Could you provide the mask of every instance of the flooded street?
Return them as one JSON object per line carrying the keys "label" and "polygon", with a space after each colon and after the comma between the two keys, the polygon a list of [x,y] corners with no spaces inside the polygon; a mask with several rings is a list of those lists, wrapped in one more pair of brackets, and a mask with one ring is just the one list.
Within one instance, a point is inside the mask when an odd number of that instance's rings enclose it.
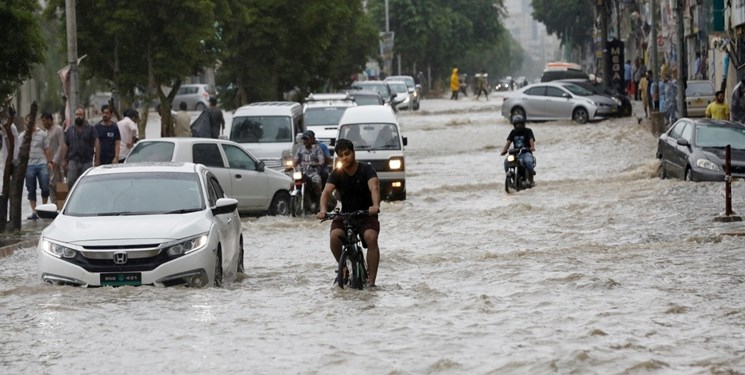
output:
{"label": "flooded street", "polygon": [[[470,97],[458,101],[422,100],[420,112],[402,112],[399,118],[407,138],[407,200],[381,205],[381,259],[376,291],[340,290],[333,285],[335,264],[328,247],[329,224],[310,218],[244,217],[246,277],[221,289],[130,287],[86,289],[43,285],[36,273],[36,249],[23,249],[0,261],[0,374],[150,373],[155,374],[324,374],[342,372],[381,374],[535,374],[548,373],[571,374],[744,374],[745,370],[745,256],[743,237],[728,234],[745,232],[745,223],[715,223],[714,218],[724,212],[724,183],[691,183],[656,178],[656,138],[632,117],[582,125],[566,121],[527,124],[536,135],[536,188],[506,195],[500,151],[512,126],[499,113],[501,101],[477,102]],[[733,183],[733,210],[745,215],[745,182]]]}

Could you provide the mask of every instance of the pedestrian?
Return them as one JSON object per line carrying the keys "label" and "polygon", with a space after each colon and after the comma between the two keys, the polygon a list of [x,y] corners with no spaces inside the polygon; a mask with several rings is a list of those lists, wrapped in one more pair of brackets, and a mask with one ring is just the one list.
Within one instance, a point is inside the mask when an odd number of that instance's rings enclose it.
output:
{"label": "pedestrian", "polygon": [[66,170],[66,174],[68,190],[72,188],[81,174],[93,165],[94,157],[99,152],[100,146],[97,131],[86,121],[85,114],[85,108],[81,106],[76,109],[75,114],[74,125],[69,127],[65,132],[62,152],[63,158],[62,167]]}
{"label": "pedestrian", "polygon": [[64,132],[61,125],[55,123],[52,115],[48,113],[43,113],[41,117],[42,123],[47,133],[47,137],[49,145],[49,151],[52,157],[49,173],[49,182],[50,202],[56,204],[57,183],[64,182],[63,178],[62,161],[62,146],[64,143]]}
{"label": "pedestrian", "polygon": [[209,108],[205,109],[209,123],[210,129],[211,138],[219,138],[220,133],[224,130],[225,124],[224,118],[222,112],[222,110],[217,107],[217,99],[212,96],[209,100]]}
{"label": "pedestrian", "polygon": [[635,66],[633,74],[634,86],[635,90],[634,91],[634,97],[637,102],[641,99],[641,91],[642,91],[639,87],[641,80],[646,76],[647,70],[646,66],[642,62],[641,58],[636,57],[635,62]]}
{"label": "pedestrian", "polygon": [[724,91],[717,91],[715,94],[715,101],[709,104],[706,108],[705,113],[705,117],[714,119],[723,120],[728,120],[730,115],[728,106],[724,102]]}
{"label": "pedestrian", "polygon": [[482,70],[482,73],[480,74],[480,78],[478,81],[478,91],[477,95],[476,100],[479,100],[481,93],[483,92],[487,101],[488,101],[488,90],[487,92],[488,84],[488,75],[485,70]]}
{"label": "pedestrian", "polygon": [[659,83],[654,78],[653,72],[648,70],[649,84],[650,108],[650,112],[655,112],[659,111]]}
{"label": "pedestrian", "polygon": [[457,100],[458,98],[458,93],[460,90],[460,86],[458,74],[458,68],[453,68],[452,73],[450,77],[450,81],[451,95],[451,100]]}
{"label": "pedestrian", "polygon": [[642,101],[643,107],[645,114],[645,118],[648,118],[651,111],[650,105],[649,88],[649,80],[647,79],[647,75],[651,76],[651,72],[641,76],[641,77],[638,83],[637,93],[639,93]]}
{"label": "pedestrian", "polygon": [[0,126],[0,135],[2,138],[2,147],[0,147],[0,152],[2,156],[2,160],[6,161],[9,154],[8,150],[10,146],[10,141],[8,133],[5,129],[9,122],[10,130],[10,136],[13,139],[12,164],[14,166],[18,164],[18,160],[20,145],[20,141],[18,131],[16,126],[13,122],[12,113],[10,113],[8,118],[3,120],[3,122]]}
{"label": "pedestrian", "polygon": [[701,52],[697,51],[695,54],[694,67],[692,79],[700,80],[703,79],[703,67],[701,55]]}
{"label": "pedestrian", "polygon": [[665,102],[664,112],[665,114],[665,120],[666,125],[672,125],[677,119],[677,79],[670,79],[670,77],[666,77],[666,82],[664,94]]}
{"label": "pedestrian", "polygon": [[101,106],[101,110],[102,120],[94,126],[97,133],[100,147],[100,150],[96,153],[97,165],[115,164],[119,162],[121,137],[117,124],[111,120],[111,107],[107,104]]}
{"label": "pedestrian", "polygon": [[179,102],[179,110],[176,114],[174,120],[175,125],[174,134],[177,137],[189,137],[192,135],[190,126],[191,120],[190,116],[187,111],[187,104],[184,102]]}
{"label": "pedestrian", "polygon": [[742,123],[745,122],[745,77],[735,86],[731,97],[730,108],[730,120]]}
{"label": "pedestrian", "polygon": [[123,114],[124,118],[120,120],[117,124],[121,138],[120,142],[119,161],[121,164],[126,159],[139,139],[139,135],[137,123],[139,118],[139,112],[133,109],[126,109]]}
{"label": "pedestrian", "polygon": [[662,82],[658,82],[657,89],[659,100],[659,104],[657,110],[664,113],[667,107],[667,99],[666,92],[667,94],[666,88],[669,81],[669,75],[667,75],[662,77]]}
{"label": "pedestrian", "polygon": [[[42,202],[46,204],[50,195],[49,184],[49,171],[52,167],[52,156],[49,147],[49,142],[46,130],[42,127],[38,127],[27,118],[31,142],[30,140],[29,156],[25,179],[29,203],[32,211],[31,215],[26,218],[29,220],[36,220],[39,218],[36,212],[37,194],[37,188],[41,189]],[[51,114],[44,112],[42,118],[46,117],[51,118]],[[25,130],[20,137],[22,139],[26,136]]]}
{"label": "pedestrian", "polygon": [[631,92],[631,85],[633,76],[633,72],[631,62],[631,60],[627,60],[625,64],[624,65],[624,87],[627,94]]}
{"label": "pedestrian", "polygon": [[[370,287],[375,287],[380,255],[378,241],[380,226],[378,219],[381,199],[380,194],[379,179],[373,166],[356,160],[354,144],[350,141],[342,138],[337,141],[335,149],[340,166],[332,171],[322,193],[320,210],[317,215],[318,219],[322,220],[326,218],[326,209],[334,189],[338,192],[341,198],[341,211],[348,213],[360,210],[367,210],[370,215],[359,219],[358,224],[364,241],[367,245],[367,257],[369,277],[368,282]],[[336,219],[331,223],[330,238],[330,248],[338,263],[342,252],[343,224],[341,220]]]}

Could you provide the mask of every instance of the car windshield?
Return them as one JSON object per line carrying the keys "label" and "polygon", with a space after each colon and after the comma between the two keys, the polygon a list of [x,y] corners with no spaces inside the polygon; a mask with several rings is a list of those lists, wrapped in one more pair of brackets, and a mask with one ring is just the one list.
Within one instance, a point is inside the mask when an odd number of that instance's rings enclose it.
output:
{"label": "car windshield", "polygon": [[723,148],[727,145],[730,145],[734,149],[745,150],[745,129],[737,127],[709,126],[701,125],[697,125],[696,128],[695,144],[699,147],[704,148]]}
{"label": "car windshield", "polygon": [[338,125],[338,124],[347,107],[327,107],[307,108],[304,117],[307,126],[326,125]]}
{"label": "car windshield", "polygon": [[687,84],[686,93],[685,93],[687,97],[696,96],[714,96],[715,94],[714,86],[709,82],[690,82],[690,80]]}
{"label": "car windshield", "polygon": [[401,146],[400,139],[397,128],[394,124],[386,123],[367,123],[363,124],[345,124],[340,127],[339,132],[340,138],[349,139],[354,145],[356,150],[400,150]]}
{"label": "car windshield", "polygon": [[398,93],[408,93],[408,89],[405,83],[401,82],[391,82],[390,84],[389,82],[389,86],[393,92]]}
{"label": "car windshield", "polygon": [[94,216],[152,215],[157,214],[195,212],[204,209],[203,194],[201,190],[198,175],[193,173],[163,172],[132,172],[85,176],[78,181],[66,204],[64,214],[77,217]]}
{"label": "car windshield", "polygon": [[377,83],[371,82],[367,82],[363,83],[355,82],[350,87],[355,90],[373,90],[378,92],[385,97],[389,95],[386,83],[379,82]]}
{"label": "car windshield", "polygon": [[171,142],[166,142],[155,141],[151,142],[142,142],[138,143],[127,158],[125,162],[129,163],[132,162],[159,162],[172,161],[175,145]]}
{"label": "car windshield", "polygon": [[379,105],[381,104],[380,99],[378,96],[366,95],[354,95],[355,101],[357,105]]}
{"label": "car windshield", "polygon": [[584,96],[589,96],[594,94],[593,92],[583,88],[575,84],[571,83],[566,83],[561,85],[570,92],[575,95]]}
{"label": "car windshield", "polygon": [[243,117],[233,117],[230,140],[239,143],[263,143],[292,142],[293,138],[292,131],[292,122],[290,117],[286,116],[243,116]]}
{"label": "car windshield", "polygon": [[396,80],[403,81],[408,88],[415,88],[415,82],[413,78],[414,77],[390,77],[391,80],[395,79]]}

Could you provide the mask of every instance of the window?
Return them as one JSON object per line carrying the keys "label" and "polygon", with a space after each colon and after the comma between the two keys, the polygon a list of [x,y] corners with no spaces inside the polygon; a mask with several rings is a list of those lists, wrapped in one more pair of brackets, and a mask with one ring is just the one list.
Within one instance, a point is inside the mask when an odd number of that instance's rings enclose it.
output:
{"label": "window", "polygon": [[226,144],[222,146],[228,160],[228,164],[230,168],[248,170],[257,170],[257,162],[250,156],[241,148],[233,145]]}
{"label": "window", "polygon": [[175,144],[171,142],[160,142],[156,141],[154,142],[141,142],[137,144],[125,162],[141,162],[145,161],[156,162],[172,161]]}
{"label": "window", "polygon": [[547,87],[546,90],[546,96],[553,97],[562,97],[565,93],[564,91],[558,88],[552,87]]}
{"label": "window", "polygon": [[214,143],[198,143],[193,145],[192,149],[193,155],[193,163],[200,163],[208,167],[214,167],[225,168],[224,162],[221,155],[218,145]]}
{"label": "window", "polygon": [[526,95],[535,96],[544,96],[545,92],[545,87],[543,86],[536,86],[538,87],[533,87],[528,89],[524,92]]}

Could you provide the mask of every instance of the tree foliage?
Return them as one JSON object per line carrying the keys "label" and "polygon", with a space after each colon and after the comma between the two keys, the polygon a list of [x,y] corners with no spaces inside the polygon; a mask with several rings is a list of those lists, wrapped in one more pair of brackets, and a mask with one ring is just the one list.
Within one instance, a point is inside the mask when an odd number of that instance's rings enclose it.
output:
{"label": "tree foliage", "polygon": [[0,105],[5,103],[7,99],[15,92],[22,82],[31,77],[34,65],[43,61],[46,48],[39,24],[39,18],[35,14],[39,7],[39,2],[35,0],[5,0],[0,3],[0,20],[2,20],[2,32],[0,32]]}
{"label": "tree foliage", "polygon": [[229,0],[229,22],[224,22],[224,43],[231,47],[225,50],[218,78],[229,89],[221,99],[226,107],[234,107],[252,101],[282,99],[284,93],[297,88],[302,93],[343,86],[349,81],[352,74],[363,70],[368,57],[377,53],[377,32],[363,12],[359,1],[336,0]]}
{"label": "tree foliage", "polygon": [[590,0],[532,0],[533,13],[532,14],[533,18],[545,25],[546,29],[549,34],[554,34],[565,43],[570,43],[570,45],[583,45],[592,42],[592,30],[594,23],[594,1]]}

